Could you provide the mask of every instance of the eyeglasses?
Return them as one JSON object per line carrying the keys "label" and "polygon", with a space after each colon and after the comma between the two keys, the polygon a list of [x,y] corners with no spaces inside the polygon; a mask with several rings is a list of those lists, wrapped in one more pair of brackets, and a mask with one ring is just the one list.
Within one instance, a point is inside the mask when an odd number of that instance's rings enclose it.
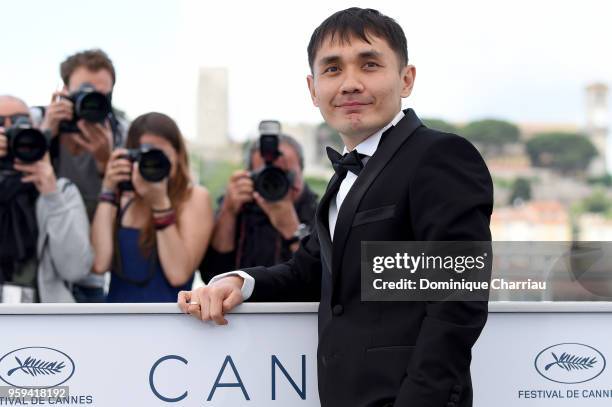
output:
{"label": "eyeglasses", "polygon": [[6,118],[10,119],[11,126],[12,125],[13,125],[20,119],[26,119],[29,123],[30,119],[30,118],[29,114],[25,113],[17,113],[17,114],[2,116],[4,115],[0,115],[0,126],[3,126],[6,122]]}

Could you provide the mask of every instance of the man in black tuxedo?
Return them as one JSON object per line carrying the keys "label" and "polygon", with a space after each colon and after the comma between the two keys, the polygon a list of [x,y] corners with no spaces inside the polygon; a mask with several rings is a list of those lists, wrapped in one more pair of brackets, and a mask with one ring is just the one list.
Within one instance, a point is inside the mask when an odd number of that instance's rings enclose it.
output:
{"label": "man in black tuxedo", "polygon": [[207,287],[179,294],[179,304],[183,310],[199,318],[225,324],[224,314],[244,300],[263,301],[319,300],[318,384],[321,406],[375,406],[464,407],[473,405],[470,374],[471,350],[487,319],[487,302],[373,302],[361,300],[360,247],[362,241],[490,241],[489,223],[493,202],[492,180],[483,159],[472,145],[461,137],[425,128],[412,109],[401,111],[401,99],[411,95],[416,69],[408,64],[406,40],[401,27],[392,19],[372,9],[351,8],[333,14],[314,31],[307,51],[312,73],[307,78],[313,102],[329,125],[339,131],[345,144],[345,155],[327,150],[336,171],[318,207],[315,232],[301,241],[300,247],[289,262],[271,267],[255,267],[218,276]]}

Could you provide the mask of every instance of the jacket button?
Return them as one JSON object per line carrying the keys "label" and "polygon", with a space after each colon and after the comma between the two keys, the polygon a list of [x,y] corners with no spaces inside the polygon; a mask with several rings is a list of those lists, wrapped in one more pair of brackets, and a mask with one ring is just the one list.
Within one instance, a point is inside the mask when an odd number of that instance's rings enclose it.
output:
{"label": "jacket button", "polygon": [[339,304],[338,304],[334,306],[332,310],[334,316],[339,316],[343,314],[343,306]]}
{"label": "jacket button", "polygon": [[454,402],[458,402],[460,398],[458,394],[454,393],[456,394],[451,394],[450,399],[449,397],[450,401]]}
{"label": "jacket button", "polygon": [[457,384],[453,386],[452,391],[456,393],[461,393],[462,389],[462,386]]}
{"label": "jacket button", "polygon": [[321,356],[321,362],[324,367],[327,365],[327,358],[325,356]]}

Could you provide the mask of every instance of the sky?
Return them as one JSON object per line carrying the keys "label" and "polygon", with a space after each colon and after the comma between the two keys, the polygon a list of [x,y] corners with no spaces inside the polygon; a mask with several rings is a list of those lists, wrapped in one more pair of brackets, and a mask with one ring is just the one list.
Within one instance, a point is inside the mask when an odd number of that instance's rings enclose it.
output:
{"label": "sky", "polygon": [[[417,67],[414,94],[403,102],[424,117],[438,117],[457,122],[493,117],[519,122],[538,122],[585,123],[584,86],[597,80],[612,86],[612,2],[591,0],[437,1],[433,0],[405,1],[234,1],[159,0],[153,1],[106,0],[102,2],[64,0],[44,1],[3,1],[0,43],[3,55],[0,65],[0,93],[18,95],[31,105],[46,104],[59,84],[59,63],[70,54],[85,48],[100,47],[108,53],[115,63],[118,78],[112,101],[132,118],[149,111],[160,111],[175,117],[187,138],[193,138],[196,130],[196,94],[198,69],[202,66],[229,68],[229,91],[230,137],[239,140],[254,134],[260,119],[315,123],[323,120],[310,100],[305,79],[308,72],[306,47],[313,29],[333,12],[350,6],[373,7],[396,19],[406,32],[410,62]],[[607,119],[612,122],[612,108]]]}

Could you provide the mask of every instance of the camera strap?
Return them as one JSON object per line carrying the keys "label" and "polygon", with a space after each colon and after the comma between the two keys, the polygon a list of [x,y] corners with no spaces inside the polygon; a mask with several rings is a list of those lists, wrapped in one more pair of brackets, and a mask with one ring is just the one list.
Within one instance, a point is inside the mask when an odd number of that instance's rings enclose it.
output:
{"label": "camera strap", "polygon": [[111,129],[113,140],[113,149],[122,146],[123,138],[121,133],[120,124],[119,120],[112,109],[108,116],[109,121]]}

